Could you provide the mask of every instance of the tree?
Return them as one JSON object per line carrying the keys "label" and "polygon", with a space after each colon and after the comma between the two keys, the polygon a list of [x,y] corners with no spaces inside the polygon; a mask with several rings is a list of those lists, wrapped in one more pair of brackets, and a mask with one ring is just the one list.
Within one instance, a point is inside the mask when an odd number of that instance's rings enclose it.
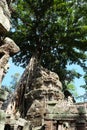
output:
{"label": "tree", "polygon": [[85,84],[83,85],[80,86],[85,89],[87,93],[87,69],[86,71],[83,78],[84,78]]}
{"label": "tree", "polygon": [[15,73],[15,74],[10,77],[12,77],[12,81],[9,83],[11,84],[9,89],[12,91],[14,91],[14,88],[15,90],[20,77],[20,74],[19,73]]}
{"label": "tree", "polygon": [[65,86],[67,86],[67,90],[66,88],[67,92],[69,90],[75,98],[77,95],[78,95],[76,89],[76,85],[75,87],[74,82],[71,82]]}
{"label": "tree", "polygon": [[15,75],[11,75],[11,79],[12,78],[9,86],[5,85],[2,85],[2,90],[6,91],[10,93],[11,93],[15,90],[20,78],[20,74],[18,73],[13,74]]}
{"label": "tree", "polygon": [[39,60],[40,64],[49,69],[55,72],[59,75],[60,79],[63,84],[65,90],[66,88],[65,81],[66,79],[69,83],[70,82],[76,77],[80,77],[81,75],[77,72],[72,70],[72,71],[67,70],[67,66],[66,68],[67,63],[72,64],[77,64],[84,68],[85,66],[85,62],[87,57],[85,53],[87,49],[87,12],[87,4],[86,0],[17,0],[15,4],[16,11],[14,13],[13,11],[12,20],[12,29],[10,34],[14,40],[19,46],[21,50],[18,54],[13,57],[13,61],[18,65],[20,64],[21,66],[25,67],[28,63],[32,55],[37,55],[37,59]]}

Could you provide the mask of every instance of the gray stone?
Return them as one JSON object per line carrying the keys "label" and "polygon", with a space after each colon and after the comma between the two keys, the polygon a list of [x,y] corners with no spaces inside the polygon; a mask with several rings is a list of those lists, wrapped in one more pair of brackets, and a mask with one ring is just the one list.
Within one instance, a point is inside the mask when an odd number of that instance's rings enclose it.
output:
{"label": "gray stone", "polygon": [[9,68],[8,63],[8,61],[10,57],[11,56],[18,52],[20,50],[18,46],[17,46],[13,40],[7,37],[1,42],[3,43],[1,47],[0,45],[0,56],[1,54],[0,61],[0,83],[1,83],[6,73],[8,68]]}
{"label": "gray stone", "polygon": [[9,31],[11,26],[10,21],[10,15],[11,17],[10,12],[9,10],[8,7],[6,0],[0,0],[0,34],[3,34]]}

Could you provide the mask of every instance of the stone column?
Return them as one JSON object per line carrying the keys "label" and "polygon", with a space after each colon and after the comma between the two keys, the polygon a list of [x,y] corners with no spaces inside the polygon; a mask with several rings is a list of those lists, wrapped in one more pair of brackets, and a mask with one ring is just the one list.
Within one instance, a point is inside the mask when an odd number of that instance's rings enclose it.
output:
{"label": "stone column", "polygon": [[58,130],[62,130],[62,126],[60,124],[58,127]]}
{"label": "stone column", "polygon": [[58,125],[58,130],[62,130],[62,124],[60,122]]}

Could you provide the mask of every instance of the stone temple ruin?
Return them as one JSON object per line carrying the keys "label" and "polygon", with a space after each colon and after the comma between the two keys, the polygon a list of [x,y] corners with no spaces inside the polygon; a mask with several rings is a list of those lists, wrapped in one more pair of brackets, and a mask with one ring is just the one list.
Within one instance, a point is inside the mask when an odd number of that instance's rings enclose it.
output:
{"label": "stone temple ruin", "polygon": [[[74,103],[72,97],[73,96],[68,95],[68,98],[65,98],[65,96],[62,91],[62,83],[61,83],[57,74],[48,70],[44,68],[38,63],[37,58],[33,56],[30,61],[25,70],[16,88],[15,92],[11,96],[6,99],[5,95],[9,94],[1,88],[0,89],[0,104],[2,105],[0,109],[0,130],[4,130],[7,124],[10,126],[11,130],[87,130],[87,103]],[[7,37],[5,37],[5,34],[9,31],[10,27],[10,12],[6,0],[1,0],[0,3],[0,55],[0,84],[8,68],[8,62],[9,58],[20,50],[18,46],[15,44],[13,40]]]}
{"label": "stone temple ruin", "polygon": [[17,46],[13,40],[8,37],[5,37],[7,33],[10,29],[11,26],[10,21],[11,13],[10,15],[9,7],[8,5],[10,4],[8,0],[7,1],[5,0],[0,0],[0,129],[3,130],[3,126],[2,124],[4,123],[2,123],[5,118],[6,115],[5,114],[3,110],[1,110],[2,105],[3,103],[7,98],[8,92],[1,88],[1,83],[6,73],[8,68],[9,68],[8,62],[9,58],[20,50],[18,46]]}
{"label": "stone temple ruin", "polygon": [[[46,69],[41,66],[40,66],[35,57],[32,57],[30,62],[28,66],[26,68],[20,80],[14,93],[8,106],[6,110],[6,114],[7,113],[15,118],[16,118],[19,112],[19,117],[26,119],[26,122],[27,120],[28,124],[21,127],[23,127],[23,130],[31,130],[31,126],[32,128],[32,130],[86,130],[87,128],[87,103],[74,103],[71,96],[67,96],[69,97],[66,99],[62,91],[62,85],[57,74]],[[33,62],[33,66],[31,66],[32,64]],[[31,78],[30,76],[31,74]]]}

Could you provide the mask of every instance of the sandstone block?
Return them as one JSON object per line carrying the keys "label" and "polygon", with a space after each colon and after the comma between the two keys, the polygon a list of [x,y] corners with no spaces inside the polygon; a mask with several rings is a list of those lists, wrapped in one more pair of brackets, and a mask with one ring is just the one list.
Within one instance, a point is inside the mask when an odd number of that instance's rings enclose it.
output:
{"label": "sandstone block", "polygon": [[0,34],[3,34],[9,31],[11,26],[10,21],[10,14],[6,0],[0,0]]}

